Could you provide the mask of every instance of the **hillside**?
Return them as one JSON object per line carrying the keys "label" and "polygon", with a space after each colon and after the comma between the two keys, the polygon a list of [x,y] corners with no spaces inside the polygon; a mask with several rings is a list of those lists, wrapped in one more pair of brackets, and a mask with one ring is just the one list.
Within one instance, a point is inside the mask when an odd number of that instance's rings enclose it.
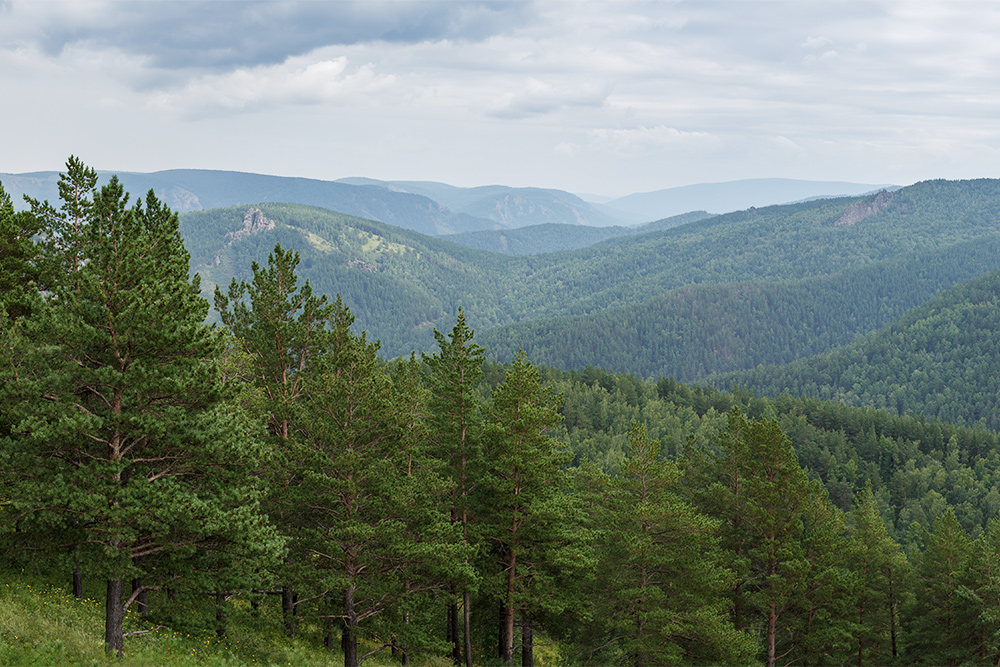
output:
{"label": "hillside", "polygon": [[888,260],[830,275],[796,281],[690,285],[635,305],[609,309],[595,314],[541,320],[497,327],[481,334],[485,345],[500,360],[512,359],[522,349],[539,362],[566,369],[581,369],[601,361],[600,367],[647,377],[671,376],[680,381],[694,381],[714,373],[750,369],[762,364],[782,364],[846,343],[859,334],[875,330],[931,298],[938,291],[1000,267],[1000,237],[970,242],[906,258]]}
{"label": "hillside", "polygon": [[[252,259],[262,263],[277,240],[303,253],[303,276],[311,279],[316,290],[343,296],[369,334],[382,340],[384,353],[391,356],[429,348],[433,326],[444,330],[459,307],[465,308],[471,324],[483,335],[496,326],[533,321],[556,332],[565,323],[540,323],[547,318],[598,315],[604,311],[648,304],[682,287],[742,283],[781,283],[874,269],[876,264],[928,256],[957,246],[985,248],[1000,237],[995,221],[1000,217],[1000,181],[924,182],[891,194],[887,208],[853,224],[836,224],[853,205],[869,206],[877,198],[823,200],[730,213],[663,230],[615,238],[583,249],[528,256],[506,256],[474,250],[375,222],[302,206],[269,204],[259,207],[276,226],[230,244],[224,236],[243,227],[246,206],[183,215],[183,233],[194,258],[193,265],[211,281],[227,284],[232,275],[247,276]],[[884,320],[859,319],[831,326],[840,334],[809,334],[805,327],[816,327],[812,313],[775,313],[774,318],[807,318],[807,325],[791,324],[826,346],[883,324],[915,304],[911,294],[898,303],[879,303]],[[639,331],[629,346],[637,360],[655,347],[655,333],[645,334],[641,319],[649,314],[641,309],[621,313],[631,321],[616,321],[611,331]],[[972,275],[963,273],[964,259],[957,259],[937,277],[929,273],[921,283],[926,297]],[[628,359],[604,356],[595,348],[587,363],[612,368]],[[676,376],[682,368],[661,367],[657,372]],[[990,269],[987,253],[982,264],[969,270],[985,272]],[[800,352],[817,350],[808,343]],[[744,360],[732,368],[747,368]]]}
{"label": "hillside", "polygon": [[895,186],[863,184],[844,182],[822,182],[774,178],[762,178],[718,183],[704,183],[633,194],[606,202],[607,208],[647,219],[658,219],[687,211],[704,209],[714,213],[721,213],[735,210],[796,202],[821,197],[833,197],[856,196]]}
{"label": "hillside", "polygon": [[591,227],[579,225],[551,224],[534,225],[510,230],[488,230],[445,235],[441,238],[469,247],[510,255],[528,255],[584,248],[609,239],[667,229],[711,217],[703,211],[695,211],[632,227],[615,226],[601,227]]}
{"label": "hillside", "polygon": [[1000,430],[1000,272],[995,272],[961,284],[907,313],[887,327],[836,349],[782,366],[769,367],[713,378],[713,383],[722,386],[741,384],[761,394],[776,395],[783,391],[824,399],[832,399],[856,406],[873,407],[900,414],[914,414],[961,424],[980,423],[993,430]]}

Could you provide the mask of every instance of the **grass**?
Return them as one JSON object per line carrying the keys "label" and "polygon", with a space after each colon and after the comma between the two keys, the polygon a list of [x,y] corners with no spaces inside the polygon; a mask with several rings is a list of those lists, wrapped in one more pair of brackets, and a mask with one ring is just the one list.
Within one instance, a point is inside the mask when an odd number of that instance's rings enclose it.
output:
{"label": "grass", "polygon": [[[213,631],[196,631],[176,623],[173,628],[125,638],[124,659],[105,658],[103,642],[104,606],[102,600],[94,597],[77,600],[61,586],[56,586],[38,577],[0,569],[0,664],[12,667],[62,667],[66,665],[94,666],[112,664],[122,667],[238,667],[256,665],[270,667],[338,667],[343,664],[343,653],[323,649],[315,636],[290,640],[281,635],[277,618],[252,618],[247,607],[232,606],[226,638],[218,639]],[[153,624],[130,609],[125,621],[125,632],[153,628]],[[414,667],[439,667],[450,664],[442,658],[413,658]],[[396,664],[390,655],[380,654],[365,661],[364,665],[387,666]]]}

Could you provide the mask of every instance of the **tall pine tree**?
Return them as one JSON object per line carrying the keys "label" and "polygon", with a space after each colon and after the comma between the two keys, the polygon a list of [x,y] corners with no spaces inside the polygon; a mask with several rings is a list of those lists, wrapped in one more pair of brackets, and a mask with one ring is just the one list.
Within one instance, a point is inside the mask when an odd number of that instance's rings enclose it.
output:
{"label": "tall pine tree", "polygon": [[[66,272],[38,313],[25,320],[22,340],[29,344],[17,359],[5,358],[4,398],[13,425],[4,456],[22,475],[10,508],[20,527],[14,538],[29,542],[40,535],[62,554],[72,549],[88,571],[106,579],[105,647],[109,654],[122,655],[124,611],[146,590],[166,585],[210,588],[226,568],[233,575],[274,558],[283,545],[257,508],[257,491],[244,474],[261,453],[256,438],[227,406],[228,396],[216,361],[222,354],[221,333],[203,324],[209,306],[199,295],[197,279],[188,280],[188,255],[179,236],[177,217],[149,192],[144,205],[133,206],[115,178],[99,192],[60,188],[73,223],[64,227],[53,243],[54,263]],[[139,578],[143,583],[125,600],[122,581]]]}

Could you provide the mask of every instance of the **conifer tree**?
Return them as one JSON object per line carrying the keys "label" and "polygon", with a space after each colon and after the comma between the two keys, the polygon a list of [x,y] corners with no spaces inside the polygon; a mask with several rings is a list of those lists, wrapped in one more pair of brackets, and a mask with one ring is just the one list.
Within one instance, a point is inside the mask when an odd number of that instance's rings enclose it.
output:
{"label": "conifer tree", "polygon": [[[459,309],[456,324],[447,338],[435,329],[434,334],[440,350],[435,354],[422,356],[428,369],[426,382],[430,393],[428,426],[434,445],[434,455],[445,463],[444,473],[450,483],[451,520],[461,525],[463,540],[467,545],[475,541],[471,534],[473,513],[471,502],[478,470],[473,467],[481,460],[481,444],[482,418],[477,389],[483,374],[484,349],[472,341],[474,333],[467,325],[464,312]],[[471,589],[461,590],[463,615],[462,632],[458,633],[458,605],[451,601],[448,606],[449,639],[453,644],[452,656],[457,664],[463,655],[466,667],[472,666],[471,618]]]}
{"label": "conifer tree", "polygon": [[296,402],[301,399],[306,376],[317,355],[322,354],[328,337],[327,327],[333,308],[325,295],[315,296],[308,281],[299,288],[296,269],[301,257],[293,250],[286,250],[278,243],[269,255],[266,268],[252,262],[252,278],[250,282],[233,279],[226,294],[217,285],[214,296],[215,306],[223,322],[249,359],[253,386],[260,392],[274,459],[269,469],[260,473],[268,482],[268,494],[263,502],[268,514],[289,541],[289,554],[277,569],[286,634],[295,636],[297,596],[287,582],[297,577],[295,570],[302,566],[301,550],[296,542],[298,510],[290,501],[294,495],[290,488],[299,482],[293,473],[289,442],[293,432],[292,415]]}
{"label": "conifer tree", "polygon": [[[523,631],[531,632],[530,615],[538,601],[532,598],[533,579],[544,576],[545,565],[558,557],[553,551],[564,545],[561,522],[572,521],[572,514],[565,502],[564,490],[568,481],[562,468],[569,460],[569,454],[546,432],[561,421],[557,410],[562,399],[541,385],[538,370],[528,362],[523,352],[505,369],[505,379],[495,390],[488,408],[487,429],[490,446],[488,456],[490,468],[484,478],[489,506],[489,539],[494,543],[501,558],[499,588],[502,607],[500,657],[504,663],[513,663],[515,618],[520,611]],[[522,648],[522,658],[530,663],[530,653]]]}
{"label": "conifer tree", "polygon": [[810,485],[798,462],[790,443],[774,420],[747,420],[735,407],[729,415],[729,427],[716,442],[717,450],[695,463],[689,485],[695,489],[693,495],[702,511],[722,520],[721,543],[728,551],[736,578],[730,593],[734,623],[737,629],[754,631],[764,640],[764,659],[768,667],[774,667],[782,656],[785,662],[791,658],[778,655],[778,628],[786,626],[805,588],[804,574],[808,569],[803,534],[803,515],[810,497]]}
{"label": "conifer tree", "polygon": [[733,628],[724,596],[732,575],[724,566],[717,536],[719,522],[702,514],[678,495],[681,470],[673,463],[660,460],[660,442],[648,439],[642,426],[633,423],[629,436],[628,456],[615,479],[603,479],[604,492],[598,519],[601,526],[599,578],[595,594],[596,612],[617,636],[623,663],[638,666],[709,662],[735,664],[747,661],[755,651],[751,638]]}
{"label": "conifer tree", "polygon": [[853,601],[856,627],[855,634],[856,664],[888,664],[897,658],[898,603],[896,598],[902,573],[907,566],[905,556],[898,545],[889,536],[870,484],[858,497],[853,515],[855,526],[848,559],[848,565],[854,577]]}
{"label": "conifer tree", "polygon": [[[441,589],[448,581],[462,581],[466,552],[458,526],[440,508],[446,485],[407,445],[407,430],[412,424],[412,412],[377,357],[377,346],[350,332],[353,317],[339,299],[333,305],[329,343],[305,381],[303,397],[295,410],[301,439],[292,440],[302,482],[294,491],[301,510],[300,541],[312,563],[302,583],[327,601],[328,609],[324,614],[342,621],[345,667],[355,667],[365,656],[358,656],[358,638],[368,625],[365,621],[389,612],[406,597]],[[393,645],[392,638],[368,633],[378,643],[376,650]]]}
{"label": "conifer tree", "polygon": [[980,604],[974,592],[979,582],[975,581],[973,564],[974,550],[972,540],[960,524],[952,511],[949,510],[935,521],[933,531],[924,530],[923,539],[926,547],[914,559],[914,600],[909,609],[908,656],[917,663],[941,665],[956,665],[975,660],[980,654],[980,640],[977,632]]}
{"label": "conifer tree", "polygon": [[[77,163],[76,176],[84,175],[83,188],[63,190],[64,210],[77,217],[53,243],[53,263],[72,273],[58,281],[43,307],[24,322],[19,338],[28,345],[4,359],[3,398],[11,416],[12,434],[1,454],[15,470],[23,471],[10,507],[19,529],[11,536],[22,544],[45,541],[60,554],[77,547],[76,555],[93,574],[106,579],[105,649],[110,654],[122,655],[124,611],[144,592],[167,584],[209,589],[226,568],[233,577],[275,557],[283,545],[257,508],[258,491],[244,473],[258,464],[259,440],[227,405],[228,394],[216,362],[223,350],[220,332],[203,324],[208,305],[199,295],[198,280],[188,281],[188,255],[179,236],[177,217],[149,192],[144,205],[128,206],[128,197],[115,177],[97,193],[86,192],[88,170]],[[123,581],[139,577],[143,583],[124,600]],[[54,211],[47,203],[39,210]]]}
{"label": "conifer tree", "polygon": [[41,231],[40,221],[34,216],[24,212],[15,212],[10,198],[0,184],[0,310],[5,310],[9,318],[16,319],[30,314],[32,298],[40,291],[41,268],[39,260],[40,250],[32,238]]}

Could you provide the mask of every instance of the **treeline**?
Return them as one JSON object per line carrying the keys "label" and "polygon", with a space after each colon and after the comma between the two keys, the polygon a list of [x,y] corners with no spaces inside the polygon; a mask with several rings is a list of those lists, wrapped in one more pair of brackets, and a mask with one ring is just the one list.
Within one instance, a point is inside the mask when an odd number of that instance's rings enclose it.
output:
{"label": "treeline", "polygon": [[[8,240],[0,267],[0,460],[0,541],[6,565],[50,570],[106,582],[106,649],[112,655],[125,650],[127,608],[143,609],[151,623],[175,624],[190,606],[214,605],[216,632],[225,633],[226,608],[280,598],[284,632],[322,642],[354,666],[374,651],[393,651],[402,664],[426,655],[447,655],[457,664],[532,663],[535,645],[556,643],[561,659],[572,664],[959,664],[1000,659],[995,627],[1000,527],[985,508],[998,499],[997,434],[783,396],[775,401],[588,369],[576,374],[535,367],[523,354],[504,366],[488,363],[461,310],[448,334],[435,332],[436,351],[385,363],[340,299],[330,302],[297,279],[298,254],[277,244],[264,264],[213,295],[224,329],[204,324],[207,310],[172,213],[151,194],[133,206],[116,180],[97,191],[95,174],[71,157],[57,208],[40,201],[19,215],[0,194],[0,224]],[[921,482],[968,498],[919,495]]]}
{"label": "treeline", "polygon": [[625,458],[631,426],[638,422],[661,446],[661,455],[668,460],[688,458],[694,450],[710,448],[726,427],[727,415],[735,409],[752,419],[773,419],[792,443],[800,464],[810,479],[821,481],[835,507],[849,512],[866,487],[871,485],[890,536],[907,548],[917,548],[920,529],[930,529],[945,512],[952,510],[967,533],[978,537],[1000,510],[1000,434],[978,425],[968,427],[919,417],[894,415],[883,410],[847,406],[842,403],[783,394],[769,399],[741,387],[725,392],[708,386],[686,385],[667,378],[643,380],[629,374],[616,374],[592,368],[569,372],[542,367],[543,381],[564,395],[564,429],[556,436],[569,444],[576,466],[588,460],[610,475],[616,474]]}

